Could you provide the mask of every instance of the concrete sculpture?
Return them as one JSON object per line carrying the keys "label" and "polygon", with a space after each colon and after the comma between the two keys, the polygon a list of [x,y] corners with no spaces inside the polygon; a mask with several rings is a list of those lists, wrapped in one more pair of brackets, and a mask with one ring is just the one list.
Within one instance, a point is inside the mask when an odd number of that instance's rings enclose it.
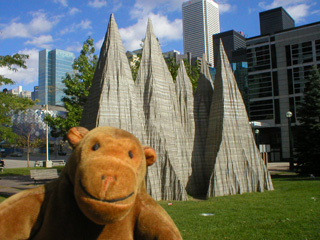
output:
{"label": "concrete sculpture", "polygon": [[256,148],[243,101],[235,80],[229,63],[222,47],[216,76],[215,89],[205,58],[203,58],[200,77],[197,90],[193,98],[191,83],[182,60],[179,69],[175,85],[164,60],[158,40],[154,34],[152,24],[149,19],[137,80],[134,84],[129,65],[114,16],[111,15],[105,39],[101,49],[100,56],[87,102],[84,107],[81,126],[91,129],[100,126],[110,126],[123,129],[132,133],[144,144],[152,146],[158,154],[158,161],[148,169],[146,181],[148,193],[156,200],[188,200],[187,192],[192,195],[198,195],[217,196],[268,189],[272,189],[272,182]]}
{"label": "concrete sculpture", "polygon": [[192,160],[192,175],[190,176],[187,188],[188,192],[193,195],[205,195],[207,190],[208,184],[209,179],[205,179],[203,175],[203,166],[205,151],[205,145],[208,129],[208,122],[213,93],[214,91],[214,86],[205,57],[202,58],[201,69],[197,89],[194,96],[194,108],[195,130],[195,137],[193,149]]}
{"label": "concrete sculpture", "polygon": [[182,125],[185,136],[184,135],[185,141],[185,147],[187,151],[188,157],[186,158],[191,159],[192,152],[194,143],[195,128],[194,117],[194,112],[193,114],[194,109],[193,90],[191,82],[187,74],[185,66],[183,60],[181,60],[176,79],[175,84],[176,93],[178,102],[178,108],[180,112],[180,121]]}
{"label": "concrete sculpture", "polygon": [[119,32],[113,13],[110,17],[108,28],[100,53],[98,64],[94,76],[88,99],[84,107],[83,114],[81,122],[81,126],[91,129],[100,126],[110,126],[119,128],[131,132],[142,142],[144,142],[144,129],[143,125],[144,121],[144,115],[142,112],[142,105],[137,98],[131,72]]}
{"label": "concrete sculpture", "polygon": [[168,199],[187,200],[187,193],[185,189],[191,169],[191,160],[187,158],[188,154],[185,145],[184,131],[181,122],[180,110],[178,106],[175,88],[171,75],[164,60],[158,40],[154,34],[152,24],[149,18],[140,66],[136,82],[138,96],[142,99],[145,116],[145,124],[147,139],[145,143],[153,147],[156,151],[159,157],[157,163],[147,171],[147,187],[148,191],[156,200],[163,199]]}
{"label": "concrete sculpture", "polygon": [[264,163],[256,146],[243,100],[230,66],[229,62],[223,47],[222,43],[220,43],[220,51],[215,79],[215,88],[212,101],[209,120],[208,132],[205,151],[205,164],[203,169],[203,173],[206,179],[209,179],[209,184],[207,197],[220,196],[248,192],[254,192],[273,189],[272,181]]}

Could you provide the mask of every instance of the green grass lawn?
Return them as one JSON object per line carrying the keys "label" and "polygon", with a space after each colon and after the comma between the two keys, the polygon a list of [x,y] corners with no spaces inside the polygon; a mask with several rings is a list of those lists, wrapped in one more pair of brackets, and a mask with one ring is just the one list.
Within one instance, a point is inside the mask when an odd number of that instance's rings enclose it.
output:
{"label": "green grass lawn", "polygon": [[[37,167],[32,167],[28,168],[4,168],[3,172],[0,172],[0,178],[1,176],[5,176],[22,175],[30,175],[30,170],[35,169],[43,169],[45,168]],[[65,166],[55,166],[57,167],[52,167],[58,170],[59,173],[64,167]]]}
{"label": "green grass lawn", "polygon": [[[208,239],[219,239],[249,240],[253,239],[288,240],[315,240],[320,239],[320,181],[295,177],[289,178],[273,179],[275,190],[261,193],[248,193],[240,195],[217,197],[199,201],[195,200],[184,202],[173,201],[170,207],[166,201],[160,203],[168,212],[175,222],[185,240]],[[215,214],[212,216],[201,216],[201,213],[210,213]]]}
{"label": "green grass lawn", "polygon": [[[262,193],[249,193],[238,195],[211,198],[208,200],[199,200],[193,199],[185,202],[171,201],[172,205],[168,205],[169,201],[161,201],[159,202],[166,210],[174,220],[185,240],[205,240],[212,239],[223,240],[227,239],[242,240],[261,240],[265,239],[276,240],[315,240],[320,239],[320,179],[314,180],[307,178],[284,176],[273,177],[275,191],[266,191]],[[201,213],[212,213],[212,216],[202,216]],[[16,169],[15,172],[26,171],[28,176],[28,170]],[[5,199],[0,197],[0,202]]]}

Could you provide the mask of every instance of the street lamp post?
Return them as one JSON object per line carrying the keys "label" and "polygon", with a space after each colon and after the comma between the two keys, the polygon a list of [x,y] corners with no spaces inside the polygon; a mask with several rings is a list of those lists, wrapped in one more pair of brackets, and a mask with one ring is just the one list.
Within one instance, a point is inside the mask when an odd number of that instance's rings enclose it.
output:
{"label": "street lamp post", "polygon": [[[48,124],[46,121],[46,162],[45,166],[47,167],[51,167],[49,165],[49,133]],[[48,104],[44,105],[41,106],[45,107],[45,115],[49,114],[48,113]]]}
{"label": "street lamp post", "polygon": [[259,129],[255,129],[254,133],[255,131],[256,144],[260,152],[259,143],[259,136],[260,130]]}
{"label": "street lamp post", "polygon": [[289,111],[286,114],[286,116],[288,120],[288,124],[289,138],[289,143],[290,159],[290,170],[292,171],[294,170],[294,166],[293,149],[293,145],[292,130],[291,123],[292,123],[291,119],[293,114],[291,113],[293,112]]}

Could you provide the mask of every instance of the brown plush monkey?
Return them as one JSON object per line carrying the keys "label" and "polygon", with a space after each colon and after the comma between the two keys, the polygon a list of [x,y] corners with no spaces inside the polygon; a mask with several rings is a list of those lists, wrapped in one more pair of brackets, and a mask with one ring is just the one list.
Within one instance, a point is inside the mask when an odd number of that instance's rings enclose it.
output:
{"label": "brown plush monkey", "polygon": [[74,150],[68,161],[66,166],[58,179],[54,181],[34,189],[23,191],[9,198],[0,204],[0,239],[103,239],[115,239],[119,240],[138,239],[160,239],[167,240],[182,239],[177,227],[167,213],[146,193],[145,184],[146,167],[152,165],[156,159],[156,153],[152,148],[143,146],[133,135],[123,130],[110,127],[99,127],[90,131],[81,127],[74,127],[68,133],[68,139]]}

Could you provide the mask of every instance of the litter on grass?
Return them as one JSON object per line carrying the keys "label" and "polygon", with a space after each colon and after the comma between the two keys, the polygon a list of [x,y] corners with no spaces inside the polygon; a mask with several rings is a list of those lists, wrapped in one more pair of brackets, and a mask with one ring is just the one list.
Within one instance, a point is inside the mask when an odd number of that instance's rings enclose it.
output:
{"label": "litter on grass", "polygon": [[216,214],[210,213],[202,213],[199,215],[204,216],[214,216]]}

